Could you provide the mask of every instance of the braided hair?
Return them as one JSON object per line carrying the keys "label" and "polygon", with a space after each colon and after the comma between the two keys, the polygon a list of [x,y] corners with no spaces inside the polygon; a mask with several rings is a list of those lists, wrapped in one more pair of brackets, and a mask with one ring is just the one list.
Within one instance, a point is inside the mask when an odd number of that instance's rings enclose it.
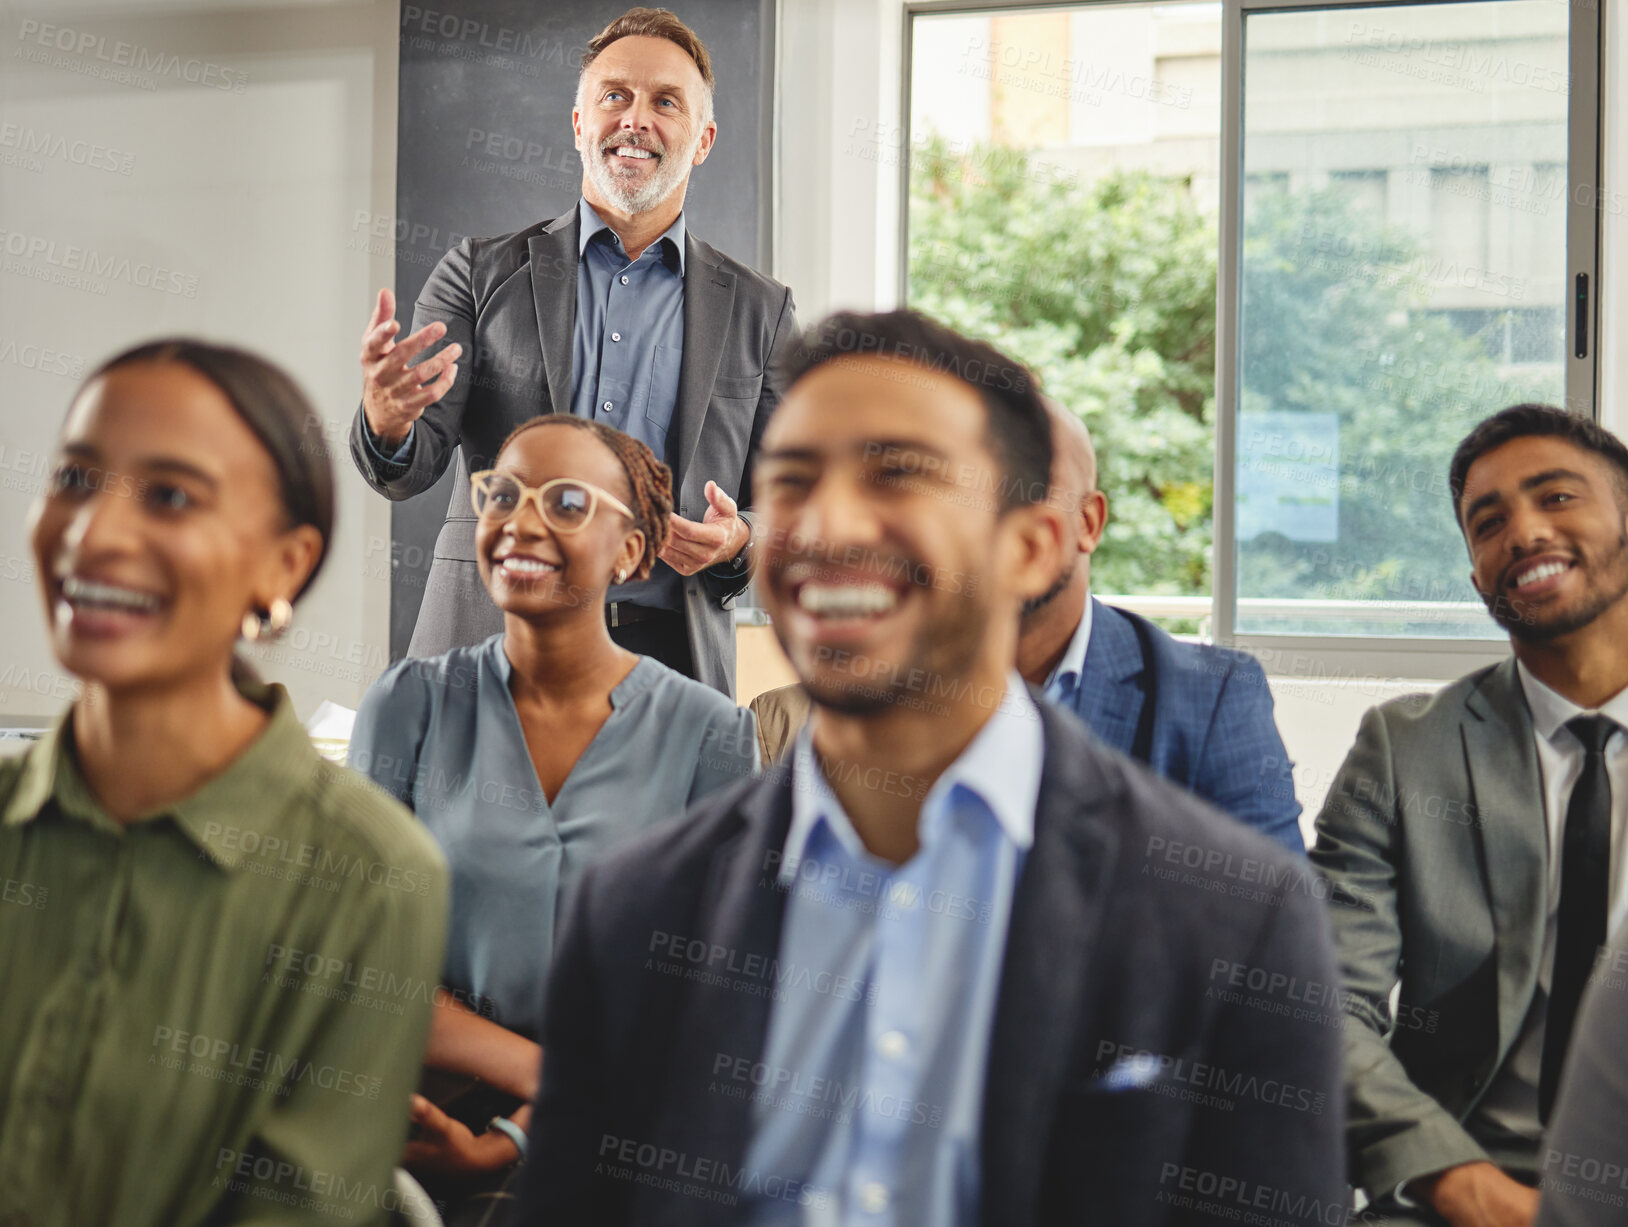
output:
{"label": "braided hair", "polygon": [[645,443],[601,422],[568,414],[552,413],[538,416],[520,425],[507,436],[499,450],[499,456],[523,432],[544,426],[557,425],[588,431],[616,456],[626,474],[630,495],[628,505],[633,514],[634,526],[644,534],[644,553],[627,578],[640,579],[648,577],[670,533],[669,516],[673,509],[672,475],[669,466],[659,460]]}

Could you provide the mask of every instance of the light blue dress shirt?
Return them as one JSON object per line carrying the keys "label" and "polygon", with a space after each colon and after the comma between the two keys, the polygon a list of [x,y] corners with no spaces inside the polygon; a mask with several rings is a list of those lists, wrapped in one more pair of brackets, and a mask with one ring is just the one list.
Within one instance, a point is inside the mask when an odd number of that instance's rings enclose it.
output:
{"label": "light blue dress shirt", "polygon": [[[817,765],[806,728],[795,747],[793,816],[778,874],[789,892],[778,954],[781,989],[772,1008],[753,1108],[754,1130],[746,1159],[747,1171],[795,1180],[820,1193],[797,1202],[764,1198],[747,1205],[746,1221],[754,1227],[881,1227],[970,1227],[977,1222],[981,1182],[980,1142],[985,1076],[1010,912],[1019,874],[1032,841],[1044,750],[1040,719],[1020,677],[1013,672],[999,708],[928,793],[920,810],[918,852],[898,867],[868,854]],[[877,787],[910,787],[884,776]]]}
{"label": "light blue dress shirt", "polygon": [[758,759],[754,719],[725,696],[644,656],[610,694],[612,713],[575,763],[551,803],[543,793],[509,689],[510,664],[499,632],[482,643],[430,658],[408,658],[390,667],[367,691],[357,715],[346,761],[412,809],[441,846],[453,880],[443,983],[471,1008],[524,1035],[535,1036],[542,1013],[558,917],[584,865],[594,856],[658,822],[678,818],[693,801],[755,772]]}
{"label": "light blue dress shirt", "polygon": [[1067,706],[1082,680],[1093,618],[1093,603],[1088,592],[1083,613],[1063,655],[1042,688],[1044,698]]}

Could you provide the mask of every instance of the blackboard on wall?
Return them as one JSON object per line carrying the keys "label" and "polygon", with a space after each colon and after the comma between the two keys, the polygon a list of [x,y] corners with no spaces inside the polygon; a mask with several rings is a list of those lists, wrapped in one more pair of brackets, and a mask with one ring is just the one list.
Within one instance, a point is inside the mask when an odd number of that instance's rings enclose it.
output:
{"label": "blackboard on wall", "polygon": [[[566,212],[580,196],[581,162],[574,145],[570,119],[585,42],[630,6],[625,0],[432,0],[422,4],[401,4],[395,290],[404,331],[421,287],[442,255],[463,237],[507,234]],[[774,0],[676,0],[667,4],[707,44],[717,81],[714,106],[719,137],[705,164],[691,174],[685,221],[698,237],[749,265],[769,272],[772,195]],[[451,467],[433,489],[392,507],[391,659],[404,656],[419,609],[433,546],[451,495]]]}

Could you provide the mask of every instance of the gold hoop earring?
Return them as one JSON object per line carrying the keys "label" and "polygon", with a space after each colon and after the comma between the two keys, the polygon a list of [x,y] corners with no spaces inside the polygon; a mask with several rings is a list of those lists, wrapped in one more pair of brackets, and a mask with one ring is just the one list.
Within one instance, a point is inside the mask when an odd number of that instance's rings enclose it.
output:
{"label": "gold hoop earring", "polygon": [[293,613],[291,602],[285,598],[279,597],[271,601],[269,615],[269,637],[274,638],[279,637],[291,624]]}
{"label": "gold hoop earring", "polygon": [[269,640],[279,637],[290,625],[293,612],[291,603],[285,598],[279,597],[270,602],[269,613],[263,616],[253,608],[244,614],[240,628],[243,639],[253,642],[264,637]]}

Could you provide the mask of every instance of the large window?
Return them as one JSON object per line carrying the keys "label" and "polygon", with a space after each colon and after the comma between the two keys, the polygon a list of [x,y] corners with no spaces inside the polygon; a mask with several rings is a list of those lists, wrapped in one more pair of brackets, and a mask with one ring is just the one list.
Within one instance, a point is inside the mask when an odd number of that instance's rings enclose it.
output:
{"label": "large window", "polygon": [[[1277,176],[1275,190],[1245,193],[1235,222],[1237,299],[1233,519],[1237,635],[1503,639],[1468,583],[1468,566],[1447,489],[1447,466],[1455,445],[1481,417],[1517,401],[1568,402],[1568,182],[1593,179],[1595,165],[1571,166],[1570,18],[1593,11],[1545,0],[1245,11],[1242,15],[1240,178]],[[1572,405],[1592,412],[1591,369]],[[1592,275],[1592,246],[1581,257]]]}
{"label": "large window", "polygon": [[1037,368],[1047,390],[1084,419],[1097,442],[1101,486],[1110,493],[1111,517],[1104,545],[1093,561],[1093,586],[1100,592],[1187,597],[1207,613],[1211,580],[1222,24],[1220,6],[1115,4],[1026,11],[917,15],[912,22],[910,72],[912,158],[908,170],[908,302],[959,328],[991,340]]}
{"label": "large window", "polygon": [[1477,419],[1515,400],[1541,399],[1592,415],[1598,8],[1552,0],[1290,7],[1268,0],[1207,3],[949,7],[935,0],[907,8],[908,124],[906,301],[1020,355],[1093,431],[1110,502],[1110,529],[1093,565],[1093,588],[1213,621],[1207,629],[1262,649],[1428,649],[1452,676],[1479,641],[1500,637],[1475,598],[1445,486],[1450,450]]}

